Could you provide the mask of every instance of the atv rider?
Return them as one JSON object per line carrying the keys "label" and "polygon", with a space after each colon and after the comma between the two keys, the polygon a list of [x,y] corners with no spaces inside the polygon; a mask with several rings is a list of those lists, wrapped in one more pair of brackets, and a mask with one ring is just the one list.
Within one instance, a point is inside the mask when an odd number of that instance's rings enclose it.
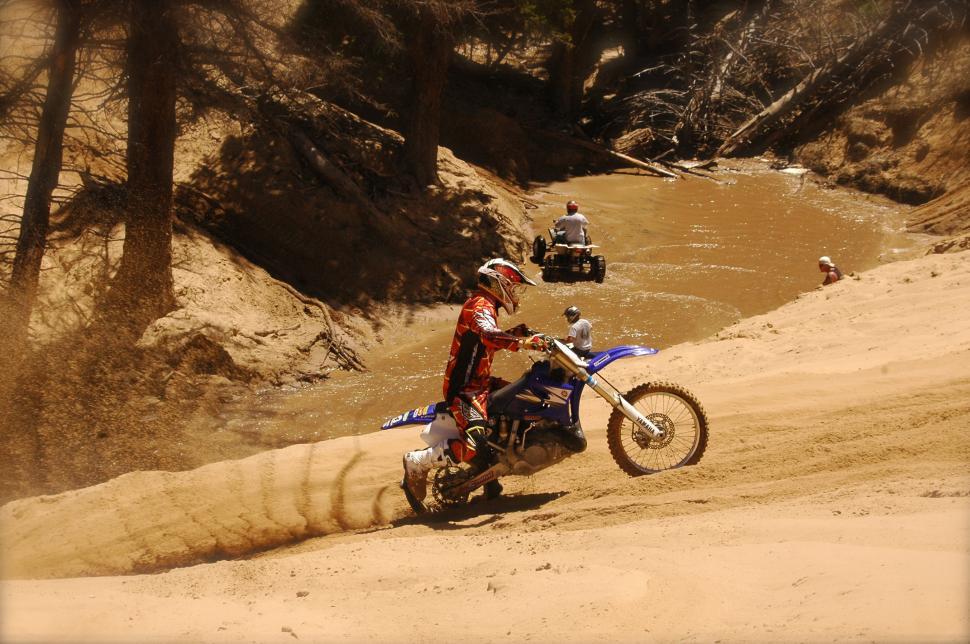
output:
{"label": "atv rider", "polygon": [[587,230],[589,223],[585,216],[579,212],[579,204],[575,201],[571,200],[566,205],[567,214],[557,219],[554,224],[557,231],[563,231],[566,244],[572,244],[587,245],[590,243]]}
{"label": "atv rider", "polygon": [[[408,452],[404,457],[405,476],[400,485],[410,501],[422,502],[426,495],[427,475],[432,467],[471,462],[482,472],[490,466],[491,449],[487,441],[487,401],[493,380],[490,375],[493,355],[499,349],[517,350],[521,347],[541,351],[546,344],[542,335],[530,335],[524,324],[503,332],[497,325],[497,306],[501,305],[511,314],[518,309],[518,290],[523,285],[536,285],[515,264],[503,259],[491,259],[478,269],[478,287],[462,307],[454,335],[443,383],[444,398],[461,432],[462,441],[444,441],[432,447]],[[484,488],[486,498],[490,499],[500,495],[502,488],[498,481],[490,481]]]}

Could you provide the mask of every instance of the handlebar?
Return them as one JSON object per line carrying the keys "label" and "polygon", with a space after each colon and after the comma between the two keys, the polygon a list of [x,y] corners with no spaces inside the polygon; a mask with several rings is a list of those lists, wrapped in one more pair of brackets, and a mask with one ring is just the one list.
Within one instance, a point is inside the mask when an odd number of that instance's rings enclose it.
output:
{"label": "handlebar", "polygon": [[527,326],[526,324],[522,323],[508,330],[507,333],[515,336],[521,338],[526,338],[531,337],[539,333]]}
{"label": "handlebar", "polygon": [[523,337],[520,341],[520,346],[526,349],[539,352],[550,353],[552,348],[552,343],[556,339],[544,334],[538,333],[533,333],[527,337]]}
{"label": "handlebar", "polygon": [[534,342],[530,349],[551,355],[556,354],[560,354],[576,365],[574,366],[583,366],[587,363],[572,351],[569,346],[557,338],[546,334],[539,333],[535,333],[528,339]]}

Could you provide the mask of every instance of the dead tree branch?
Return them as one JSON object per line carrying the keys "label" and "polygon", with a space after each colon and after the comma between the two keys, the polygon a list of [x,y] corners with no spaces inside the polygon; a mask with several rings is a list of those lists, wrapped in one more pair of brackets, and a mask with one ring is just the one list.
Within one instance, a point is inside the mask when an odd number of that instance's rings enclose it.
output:
{"label": "dead tree branch", "polygon": [[753,147],[760,147],[780,137],[776,125],[785,119],[784,129],[795,129],[799,120],[805,120],[818,110],[812,109],[788,119],[803,105],[811,101],[824,101],[833,90],[853,86],[845,79],[866,72],[872,78],[876,70],[898,64],[901,58],[915,58],[921,51],[921,42],[925,42],[931,33],[952,18],[942,14],[948,3],[943,2],[924,10],[910,3],[896,7],[869,33],[857,39],[837,58],[815,69],[770,105],[749,119],[724,140],[716,154],[728,156]]}

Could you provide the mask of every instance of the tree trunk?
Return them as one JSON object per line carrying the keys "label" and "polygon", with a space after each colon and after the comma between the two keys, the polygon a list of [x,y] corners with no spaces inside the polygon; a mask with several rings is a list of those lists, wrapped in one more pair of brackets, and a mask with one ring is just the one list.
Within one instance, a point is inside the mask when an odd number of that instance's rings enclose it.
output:
{"label": "tree trunk", "polygon": [[437,151],[440,135],[440,117],[442,96],[452,55],[453,39],[436,20],[428,8],[421,8],[419,19],[410,35],[408,52],[413,72],[410,102],[410,114],[406,125],[405,138],[402,154],[406,170],[415,178],[420,187],[439,184],[437,170]]}
{"label": "tree trunk", "polygon": [[643,52],[640,22],[641,15],[641,11],[638,0],[622,0],[621,11],[622,30],[626,41],[626,55],[631,58],[639,57]]}
{"label": "tree trunk", "polygon": [[637,26],[638,30],[637,56],[658,59],[669,54],[679,54],[686,50],[687,43],[687,33],[690,27],[688,20],[689,15],[688,4],[693,0],[668,0],[664,2],[647,2],[640,0],[638,4]]}
{"label": "tree trunk", "polygon": [[[6,318],[3,341],[11,350],[2,352],[17,365],[26,346],[28,325],[34,302],[49,224],[51,195],[57,185],[62,163],[63,138],[73,90],[72,86],[79,40],[81,11],[77,0],[60,0],[57,5],[57,26],[48,76],[48,88],[39,124],[31,172],[28,184],[8,294],[10,310]],[[11,370],[6,370],[8,376],[12,376]]]}
{"label": "tree trunk", "polygon": [[719,104],[722,98],[725,82],[730,76],[734,68],[745,55],[748,46],[758,31],[761,22],[766,21],[772,6],[772,0],[747,0],[741,14],[742,20],[746,22],[739,35],[736,44],[730,48],[723,58],[715,77],[711,95],[711,99],[715,104]]}
{"label": "tree trunk", "polygon": [[574,44],[566,42],[558,41],[554,43],[549,66],[549,80],[553,109],[557,114],[565,116],[572,113],[572,78],[574,74]]}
{"label": "tree trunk", "polygon": [[6,310],[0,310],[0,400],[0,448],[7,456],[14,480],[21,482],[17,494],[33,488],[39,474],[40,445],[30,395],[21,389],[27,350],[29,321],[32,313],[49,224],[51,195],[57,185],[62,163],[63,140],[73,89],[73,80],[80,37],[81,9],[77,0],[59,0],[56,5],[57,24],[48,74],[48,88],[41,114],[12,273],[7,295]]}
{"label": "tree trunk", "polygon": [[114,322],[139,336],[148,324],[172,309],[174,302],[171,266],[173,169],[176,132],[176,79],[179,42],[171,0],[134,0],[131,7],[130,30],[127,61],[128,85],[127,208],[126,227],[122,258],[108,297],[107,308]]}
{"label": "tree trunk", "polygon": [[550,87],[554,108],[557,113],[564,116],[572,116],[580,112],[584,91],[583,83],[598,59],[592,51],[594,44],[589,35],[596,21],[596,3],[592,0],[577,0],[577,13],[573,23],[568,27],[569,41],[558,42],[554,45],[549,64],[550,78]]}
{"label": "tree trunk", "polygon": [[624,154],[620,153],[601,145],[588,141],[556,132],[545,132],[546,135],[562,141],[582,147],[601,154],[621,160],[629,164],[649,171],[660,176],[671,178],[684,178],[679,175],[663,168],[655,164]]}

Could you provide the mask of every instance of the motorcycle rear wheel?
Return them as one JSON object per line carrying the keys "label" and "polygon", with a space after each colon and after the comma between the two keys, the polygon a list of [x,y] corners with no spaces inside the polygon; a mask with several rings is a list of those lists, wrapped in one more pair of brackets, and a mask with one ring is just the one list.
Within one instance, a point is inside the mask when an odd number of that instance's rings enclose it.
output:
{"label": "motorcycle rear wheel", "polygon": [[596,283],[601,283],[604,281],[606,273],[606,261],[604,256],[600,255],[592,257],[592,275]]}
{"label": "motorcycle rear wheel", "polygon": [[640,384],[626,394],[624,398],[652,422],[665,431],[664,439],[655,439],[616,409],[611,413],[608,423],[607,438],[611,455],[618,466],[630,476],[639,476],[695,464],[701,459],[706,448],[708,439],[708,420],[702,406],[694,395],[678,384],[667,382]]}
{"label": "motorcycle rear wheel", "polygon": [[448,509],[464,505],[468,502],[468,494],[457,494],[452,491],[466,482],[474,476],[474,472],[470,468],[451,465],[435,469],[430,473],[429,490],[429,497],[424,501],[425,513],[430,514],[438,513]]}

